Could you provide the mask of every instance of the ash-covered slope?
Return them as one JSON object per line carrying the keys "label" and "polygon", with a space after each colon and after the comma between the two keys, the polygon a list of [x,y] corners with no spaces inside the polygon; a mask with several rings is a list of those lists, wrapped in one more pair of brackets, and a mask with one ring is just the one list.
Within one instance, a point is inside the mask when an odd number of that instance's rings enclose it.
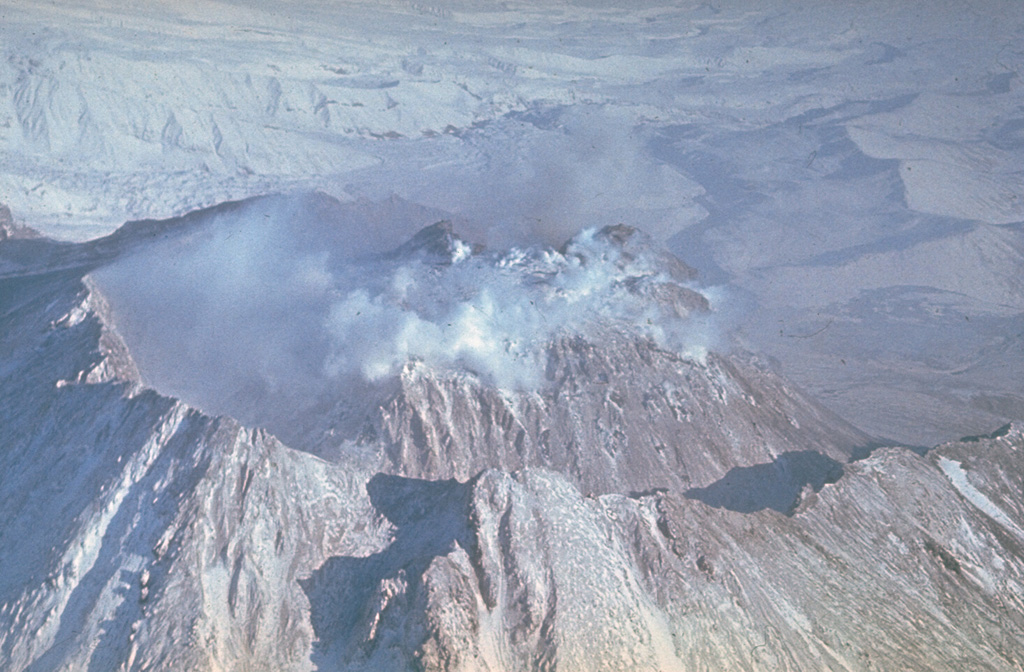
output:
{"label": "ash-covered slope", "polygon": [[465,375],[443,375],[417,364],[402,370],[399,392],[384,404],[373,424],[373,435],[382,441],[394,472],[422,478],[468,478],[489,467],[510,470],[538,466],[559,471],[587,494],[642,491],[663,488],[694,493],[723,479],[733,468],[760,465],[765,469],[759,487],[776,489],[758,493],[724,487],[717,490],[721,503],[741,508],[755,505],[753,499],[785,512],[805,483],[818,488],[842,474],[842,464],[870,440],[809,401],[776,376],[739,357],[710,354],[698,362],[662,350],[646,339],[618,333],[597,344],[580,337],[560,339],[549,348],[549,386],[542,392],[512,393],[493,388]]}
{"label": "ash-covered slope", "polygon": [[[325,329],[348,346],[339,311],[357,304],[403,320],[405,336],[462,318],[482,336],[505,334],[500,348],[531,374],[504,378],[506,360],[475,357],[487,340],[462,342],[459,358],[444,349],[408,350],[401,364],[368,349],[361,360],[387,364],[386,370],[344,367],[337,348],[318,352],[344,376],[317,382],[318,406],[298,407],[295,448],[226,417],[216,418],[149,388],[118,330],[119,308],[110,306],[90,274],[98,264],[87,243],[0,279],[0,598],[0,667],[7,669],[373,670],[392,669],[465,670],[886,669],[1019,670],[1024,648],[1024,501],[1018,487],[1024,438],[1017,427],[924,455],[889,448],[849,464],[868,440],[745,356],[681,350],[687,320],[713,315],[682,264],[647,248],[637,232],[614,227],[538,255],[491,255],[462,243],[447,226],[435,226],[373,263],[384,283],[329,286]],[[541,360],[522,340],[530,313],[472,321],[487,305],[471,281],[498,276],[506,296],[539,301],[549,317],[567,316],[566,297],[586,289],[581,320],[543,333]],[[215,226],[199,217],[182,241],[218,241]],[[395,281],[409,275],[434,282],[396,294]],[[148,243],[127,231],[125,249],[144,250]],[[459,301],[422,299],[446,286]],[[375,344],[395,344],[395,332],[377,329]]]}
{"label": "ash-covered slope", "polygon": [[317,567],[328,554],[373,549],[372,531],[360,545],[341,541],[354,527],[375,528],[362,484],[373,471],[371,464],[329,464],[285,447],[263,431],[246,429],[229,418],[212,418],[140,385],[130,356],[107,324],[108,309],[98,293],[75,273],[61,272],[0,280],[0,353],[0,424],[2,439],[0,493],[0,567],[0,667],[13,670],[214,669],[303,669],[312,637],[307,604],[296,580]]}
{"label": "ash-covered slope", "polygon": [[992,467],[997,482],[1019,473],[1024,434],[1017,426],[996,440],[944,446],[928,457],[888,448],[852,465],[839,482],[807,497],[791,518],[769,510],[747,514],[709,507],[673,492],[585,497],[560,475],[549,471],[485,472],[465,485],[378,477],[369,486],[374,505],[399,528],[389,550],[373,558],[333,557],[307,583],[317,638],[313,658],[325,669],[527,670],[757,670],[762,669],[837,670],[1018,670],[1024,662],[1024,573],[1020,529],[1020,492],[982,505],[945,473],[948,455],[964,450],[1005,467]]}
{"label": "ash-covered slope", "polygon": [[[533,248],[492,251],[464,242],[447,223],[431,225],[388,253],[368,252],[343,234],[346,208],[323,195],[254,199],[226,214],[215,210],[179,223],[187,231],[135,252],[94,274],[100,287],[110,297],[119,328],[139,359],[145,381],[203,408],[268,428],[291,446],[329,457],[355,440],[384,446],[394,472],[430,479],[469,478],[483,469],[540,466],[566,473],[585,492],[638,491],[658,487],[707,487],[734,467],[789,460],[782,476],[798,489],[811,480],[818,487],[870,439],[825,411],[747,355],[726,355],[717,309],[694,283],[694,271],[635,229],[621,226],[582,232],[557,249]],[[817,461],[779,457],[806,448],[821,454]]]}

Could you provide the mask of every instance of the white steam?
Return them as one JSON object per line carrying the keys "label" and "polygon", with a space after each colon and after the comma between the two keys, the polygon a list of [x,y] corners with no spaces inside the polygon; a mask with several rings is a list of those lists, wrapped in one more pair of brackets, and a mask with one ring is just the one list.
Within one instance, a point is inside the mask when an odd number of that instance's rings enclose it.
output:
{"label": "white steam", "polygon": [[558,336],[578,334],[598,338],[603,330],[616,329],[631,331],[653,339],[660,346],[697,359],[704,356],[714,337],[714,323],[709,314],[658,300],[648,289],[679,284],[646,257],[631,258],[592,229],[578,234],[561,253],[550,248],[515,248],[503,254],[470,255],[457,251],[451,264],[440,265],[415,259],[393,264],[376,263],[363,267],[359,286],[340,289],[325,322],[332,348],[324,369],[330,377],[356,372],[370,382],[395,375],[408,360],[419,360],[434,368],[470,370],[490,383],[506,388],[533,388],[542,385],[548,344]]}
{"label": "white steam", "polygon": [[663,253],[630,243],[591,230],[578,234],[560,251],[547,247],[523,247],[501,252],[476,251],[442,231],[431,249],[404,248],[384,255],[365,224],[396,217],[387,230],[414,230],[432,222],[436,213],[394,201],[377,209],[366,204],[341,204],[322,195],[257,199],[232,209],[223,209],[94,273],[98,285],[110,301],[119,328],[149,385],[208,411],[229,414],[248,424],[267,426],[286,439],[288,433],[280,428],[297,418],[321,415],[397,375],[410,359],[438,369],[469,371],[485,382],[508,389],[536,389],[544,384],[548,345],[559,336],[579,334],[598,342],[607,330],[628,331],[654,340],[661,347],[698,359],[715,344],[717,319],[678,268],[665,267]]}

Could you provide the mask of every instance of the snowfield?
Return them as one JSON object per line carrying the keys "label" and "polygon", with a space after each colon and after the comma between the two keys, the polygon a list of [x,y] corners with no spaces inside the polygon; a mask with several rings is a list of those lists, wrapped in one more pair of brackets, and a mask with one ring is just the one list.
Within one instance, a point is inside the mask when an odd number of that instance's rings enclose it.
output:
{"label": "snowfield", "polygon": [[0,668],[21,671],[77,670],[567,672],[709,670],[1024,670],[1024,12],[1017,0],[794,1],[202,0],[0,0]]}
{"label": "snowfield", "polygon": [[[584,228],[623,223],[641,227],[702,272],[702,281],[740,288],[741,336],[748,347],[777,356],[788,375],[874,435],[925,445],[1024,415],[1021,303],[1024,140],[1022,80],[1024,15],[1014,2],[812,3],[635,3],[305,2],[301,3],[147,2],[130,9],[99,2],[19,2],[0,4],[0,197],[20,221],[59,238],[81,240],[108,233],[128,219],[169,217],[230,199],[269,193],[320,190],[343,201],[398,197],[455,218],[467,239],[492,245],[560,243]],[[379,235],[401,241],[422,224],[399,218],[373,223]]]}

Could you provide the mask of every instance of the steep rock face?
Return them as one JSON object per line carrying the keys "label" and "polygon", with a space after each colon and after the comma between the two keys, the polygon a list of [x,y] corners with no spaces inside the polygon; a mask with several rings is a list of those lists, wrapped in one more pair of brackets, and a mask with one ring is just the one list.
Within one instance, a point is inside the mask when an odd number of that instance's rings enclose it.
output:
{"label": "steep rock face", "polygon": [[[1024,621],[1020,616],[1022,554],[1001,531],[992,527],[992,518],[963,497],[938,467],[942,452],[924,457],[899,449],[886,449],[848,467],[842,480],[807,499],[791,518],[765,512],[744,515],[699,507],[668,497],[665,501],[665,519],[673,553],[666,559],[700,587],[671,592],[666,601],[690,664],[709,664],[711,668],[750,669],[769,663],[801,669],[957,669],[1012,670],[1023,665]],[[1024,447],[1020,431],[998,449],[1012,454]]]}
{"label": "steep rock face", "polygon": [[368,505],[363,487],[373,465],[332,465],[285,447],[264,432],[245,429],[230,419],[214,419],[139,386],[131,359],[115,334],[105,327],[105,302],[74,274],[62,272],[0,281],[0,353],[0,425],[3,429],[0,489],[0,567],[0,665],[6,669],[268,669],[307,669],[311,634],[307,602],[296,580],[333,553],[382,543],[371,516],[360,514]]}
{"label": "steep rock face", "polygon": [[11,211],[7,205],[0,203],[0,242],[10,239],[36,238],[40,235],[31,228],[20,225],[14,221]]}
{"label": "steep rock face", "polygon": [[[792,517],[769,511],[746,514],[715,508],[671,493],[585,497],[558,473],[530,469],[512,474],[489,470],[467,484],[388,477],[377,484],[382,492],[404,492],[398,499],[374,498],[374,504],[400,528],[387,562],[350,569],[363,559],[334,558],[316,571],[311,598],[314,614],[330,596],[346,595],[346,581],[365,583],[354,603],[343,602],[340,611],[371,627],[316,627],[321,669],[548,670],[805,669],[842,670],[936,669],[1015,670],[1024,665],[1024,558],[1013,526],[988,507],[965,498],[939,465],[957,444],[925,457],[900,449],[886,449],[849,467],[842,480],[807,498]],[[984,448],[1005,457],[1024,450],[1024,433],[1017,427],[1012,437]],[[1020,506],[1018,493],[1004,508]]]}
{"label": "steep rock face", "polygon": [[487,384],[477,375],[409,363],[396,381],[397,391],[366,418],[362,435],[336,444],[324,460],[225,417],[216,419],[145,387],[104,299],[74,252],[49,268],[45,260],[0,281],[0,665],[13,670],[480,670],[887,669],[1012,670],[1024,667],[1024,498],[1019,487],[1024,430],[1014,425],[922,454],[888,447],[849,463],[866,439],[749,359],[733,356],[682,357],[619,329],[551,342],[544,386],[532,392],[510,392]]}
{"label": "steep rock face", "polygon": [[415,364],[402,371],[400,392],[382,408],[376,432],[385,445],[394,472],[418,478],[468,478],[489,467],[509,470],[537,466],[559,470],[587,493],[625,492],[664,488],[679,490],[706,486],[722,478],[732,468],[771,462],[800,445],[822,454],[826,472],[842,472],[839,466],[871,440],[821,408],[773,374],[737,356],[708,355],[704,361],[683,358],[663,350],[644,339],[612,333],[598,346],[582,338],[565,338],[549,347],[548,386],[532,393],[503,392],[464,375],[443,376]]}
{"label": "steep rock face", "polygon": [[[317,630],[322,669],[407,669],[412,666],[441,670],[602,670],[681,669],[672,645],[669,625],[649,594],[614,519],[595,499],[585,498],[567,480],[549,471],[527,470],[512,474],[490,469],[466,484],[379,476],[369,485],[374,505],[399,528],[391,547],[377,562],[354,558],[334,558],[319,569],[308,585],[315,618],[328,602],[336,613],[352,615],[348,620],[323,618]],[[330,602],[330,596],[347,593],[352,602]],[[344,586],[365,585],[356,592]]]}

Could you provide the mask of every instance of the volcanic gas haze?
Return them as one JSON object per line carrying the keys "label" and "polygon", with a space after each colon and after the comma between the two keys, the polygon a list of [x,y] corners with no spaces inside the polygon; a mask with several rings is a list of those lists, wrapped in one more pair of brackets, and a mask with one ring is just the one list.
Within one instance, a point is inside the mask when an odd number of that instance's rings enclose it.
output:
{"label": "volcanic gas haze", "polygon": [[[173,220],[134,222],[105,238],[77,245],[24,236],[0,241],[0,471],[0,665],[6,669],[373,670],[507,670],[862,669],[1007,670],[1019,667],[1024,646],[1024,504],[1017,483],[1024,436],[1016,425],[927,453],[881,446],[797,390],[761,359],[730,346],[720,307],[730,298],[700,285],[691,269],[634,228],[617,226],[582,231],[561,245],[490,250],[463,240],[434,211],[401,201],[340,203],[319,193],[229,203]],[[353,233],[375,218],[395,218],[391,230],[410,229],[406,242],[361,240]]]}
{"label": "volcanic gas haze", "polygon": [[493,252],[463,241],[446,221],[431,225],[391,251],[375,250],[351,235],[361,221],[405,211],[424,219],[431,211],[400,202],[344,204],[320,194],[260,198],[198,214],[180,225],[163,227],[159,239],[117,259],[91,275],[112,302],[120,330],[140,364],[144,381],[213,413],[228,413],[250,424],[266,424],[281,436],[298,439],[297,429],[353,388],[388,385],[408,362],[419,362],[434,370],[472,372],[482,383],[511,391],[545,387],[549,345],[561,338],[578,337],[600,340],[605,333],[626,330],[689,359],[702,360],[718,338],[718,322],[705,295],[695,290],[695,273],[675,257],[656,248],[644,234],[626,226],[582,231],[557,250],[543,245]]}

